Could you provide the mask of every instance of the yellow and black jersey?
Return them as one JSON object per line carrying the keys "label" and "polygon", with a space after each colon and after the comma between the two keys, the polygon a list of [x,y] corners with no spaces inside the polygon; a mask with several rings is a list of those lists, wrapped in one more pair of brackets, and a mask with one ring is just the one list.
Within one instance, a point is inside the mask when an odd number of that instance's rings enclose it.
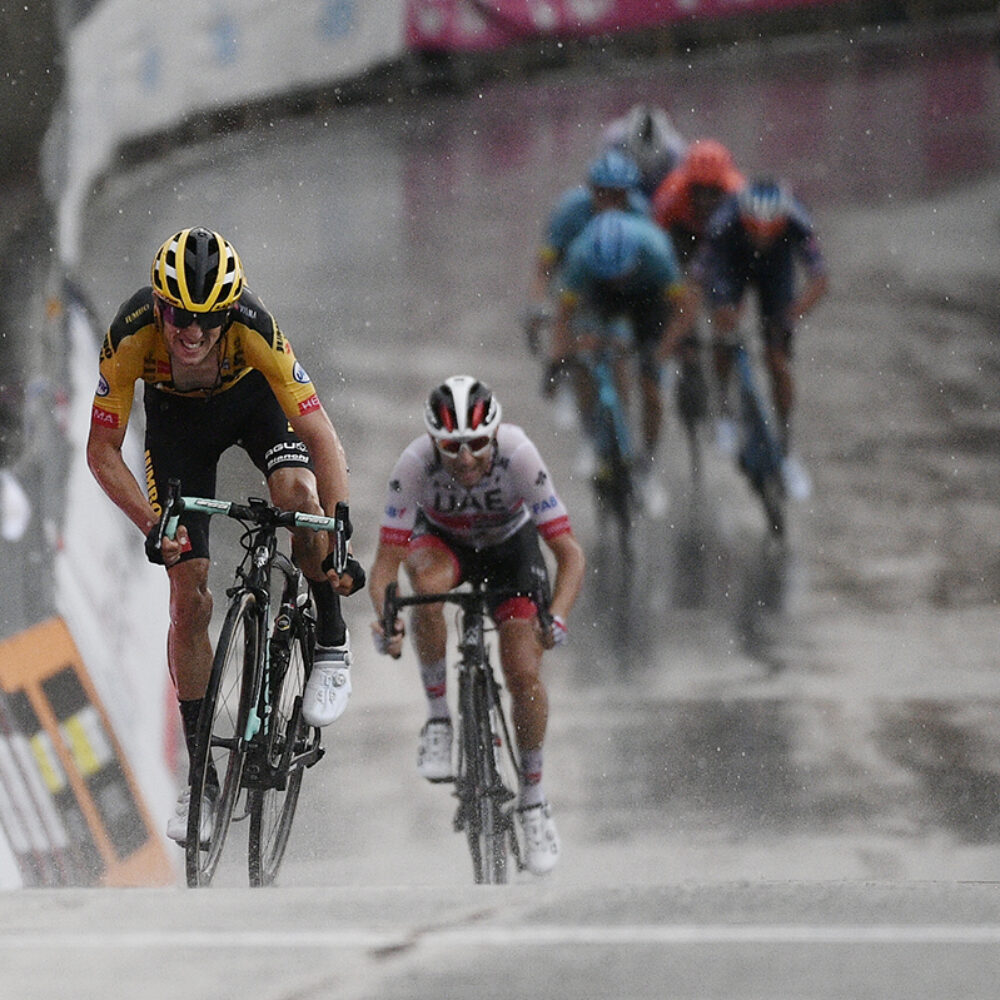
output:
{"label": "yellow and black jersey", "polygon": [[99,379],[92,411],[92,422],[111,429],[126,426],[132,405],[136,381],[140,380],[162,391],[191,398],[206,397],[224,392],[254,369],[263,374],[286,416],[290,419],[320,408],[320,402],[310,378],[295,357],[293,349],[270,314],[253,293],[245,288],[233,310],[232,321],[219,340],[220,368],[218,384],[210,388],[187,391],[175,389],[167,346],[155,321],[152,289],[147,285],[123,304],[108,330],[100,354]]}

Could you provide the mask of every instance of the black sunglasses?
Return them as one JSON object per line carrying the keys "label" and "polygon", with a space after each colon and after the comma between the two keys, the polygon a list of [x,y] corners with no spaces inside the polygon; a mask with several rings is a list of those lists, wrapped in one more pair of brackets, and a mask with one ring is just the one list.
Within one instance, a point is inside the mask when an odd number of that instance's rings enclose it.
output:
{"label": "black sunglasses", "polygon": [[185,329],[194,323],[203,331],[207,331],[225,326],[229,316],[229,309],[206,313],[198,313],[180,308],[165,302],[161,298],[159,302],[161,316],[164,322],[181,329]]}

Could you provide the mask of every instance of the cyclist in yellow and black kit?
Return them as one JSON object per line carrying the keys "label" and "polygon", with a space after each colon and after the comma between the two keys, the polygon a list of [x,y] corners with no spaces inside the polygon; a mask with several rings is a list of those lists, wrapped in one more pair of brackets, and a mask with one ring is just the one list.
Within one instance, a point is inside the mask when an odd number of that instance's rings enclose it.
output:
{"label": "cyclist in yellow and black kit", "polygon": [[[170,584],[170,622],[167,653],[190,756],[201,703],[211,668],[208,516],[183,514],[176,538],[155,545],[162,493],[169,478],[180,479],[185,494],[214,497],[218,460],[229,446],[240,445],[266,477],[271,500],[278,507],[332,516],[338,501],[348,501],[348,468],[341,442],[310,380],[272,316],[246,286],[242,264],[233,246],[218,233],[199,227],[180,231],[161,246],[152,262],[151,285],[141,288],[121,306],[104,340],[87,450],[88,465],[105,492],[145,535],[147,557],[167,567]],[[349,638],[337,596],[355,592],[364,582],[364,572],[353,556],[343,576],[325,570],[329,536],[305,531],[292,533],[293,554],[308,580],[317,608],[317,643],[314,667],[307,683],[303,712],[312,725],[327,725],[342,714],[351,690]],[[137,380],[144,383],[146,492],[123,461],[122,450]],[[168,827],[168,836],[182,843],[186,836],[189,789],[184,790]],[[201,813],[211,823],[211,807]]]}

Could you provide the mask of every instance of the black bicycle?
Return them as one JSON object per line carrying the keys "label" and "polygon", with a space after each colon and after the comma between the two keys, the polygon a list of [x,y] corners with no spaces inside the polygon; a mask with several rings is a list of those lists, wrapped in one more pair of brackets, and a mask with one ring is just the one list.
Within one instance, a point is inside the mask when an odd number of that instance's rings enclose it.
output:
{"label": "black bicycle", "polygon": [[[484,586],[435,594],[399,595],[397,583],[390,583],[386,590],[382,621],[385,636],[396,633],[398,613],[405,607],[441,603],[451,603],[459,608],[457,766],[454,771],[455,796],[458,800],[453,829],[465,832],[472,860],[474,880],[479,884],[506,884],[512,866],[517,870],[524,868],[514,814],[519,773],[517,756],[502,699],[502,690],[491,665],[487,631],[488,603],[497,595]],[[550,620],[543,602],[538,604],[543,629]]]}
{"label": "black bicycle", "polygon": [[762,503],[769,527],[773,534],[783,537],[786,524],[785,512],[786,496],[783,473],[784,453],[778,437],[774,431],[774,418],[757,386],[750,357],[745,346],[740,341],[729,344],[739,385],[739,420],[740,434],[737,458],[739,468]]}
{"label": "black bicycle", "polygon": [[[226,516],[244,525],[241,543],[244,553],[227,594],[229,605],[216,647],[212,668],[199,719],[195,753],[190,765],[191,791],[185,852],[187,884],[192,887],[210,885],[219,863],[231,823],[249,818],[248,853],[249,884],[264,887],[274,883],[286,850],[305,770],[318,762],[324,754],[320,731],[302,719],[302,695],[312,664],[316,622],[306,581],[291,559],[278,549],[278,528],[305,528],[334,534],[334,568],[342,572],[347,560],[348,508],[339,503],[334,518],[278,509],[252,497],[246,505],[214,499],[180,496],[180,484],[172,479],[160,523],[161,537],[173,537],[183,511]],[[211,836],[200,839],[204,809],[211,809]]]}

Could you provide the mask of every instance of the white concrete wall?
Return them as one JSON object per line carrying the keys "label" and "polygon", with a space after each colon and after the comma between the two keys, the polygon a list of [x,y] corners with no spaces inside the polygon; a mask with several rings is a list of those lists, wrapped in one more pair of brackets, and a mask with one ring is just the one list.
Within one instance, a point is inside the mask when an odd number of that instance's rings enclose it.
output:
{"label": "white concrete wall", "polygon": [[54,142],[65,147],[59,231],[60,253],[71,267],[77,260],[80,213],[94,178],[107,169],[121,141],[168,129],[193,114],[357,77],[366,69],[400,58],[404,50],[404,0],[173,0],[169,5],[140,0],[106,0],[73,30],[67,55],[66,126]]}

